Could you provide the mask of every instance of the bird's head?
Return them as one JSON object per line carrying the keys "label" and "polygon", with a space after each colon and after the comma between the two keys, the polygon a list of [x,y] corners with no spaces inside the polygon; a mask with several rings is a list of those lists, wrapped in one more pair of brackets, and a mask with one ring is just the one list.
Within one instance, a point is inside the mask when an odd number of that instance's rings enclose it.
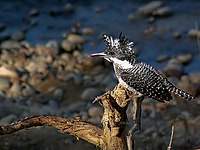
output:
{"label": "bird's head", "polygon": [[133,49],[133,42],[130,42],[128,38],[124,35],[122,37],[122,33],[120,33],[119,37],[115,39],[114,40],[112,36],[109,36],[105,34],[102,35],[106,48],[104,52],[91,54],[92,57],[97,56],[102,57],[107,60],[114,63],[120,64],[124,63],[131,64],[135,62],[133,62],[135,59],[135,53]]}

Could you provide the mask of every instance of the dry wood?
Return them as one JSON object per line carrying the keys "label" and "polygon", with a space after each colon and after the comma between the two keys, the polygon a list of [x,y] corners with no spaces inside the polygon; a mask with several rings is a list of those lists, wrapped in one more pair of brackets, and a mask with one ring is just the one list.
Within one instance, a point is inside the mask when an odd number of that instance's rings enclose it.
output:
{"label": "dry wood", "polygon": [[[104,150],[126,150],[130,147],[132,147],[131,142],[133,138],[129,138],[130,134],[127,128],[127,119],[126,110],[131,99],[133,95],[128,91],[118,84],[113,91],[104,94],[96,98],[94,102],[98,101],[102,105],[104,109],[104,113],[102,119],[102,128],[98,127],[98,126],[88,122],[82,121],[81,118],[77,118],[69,120],[64,118],[48,115],[44,116],[44,115],[27,118],[21,120],[6,126],[0,125],[0,135],[11,134],[18,131],[32,127],[39,126],[51,126],[57,129],[63,133],[68,133],[73,135],[79,138],[81,138],[99,147]],[[140,117],[141,109],[139,109],[139,113],[135,114],[135,115]],[[135,109],[142,105],[140,101],[135,108]],[[138,126],[140,129],[140,122],[137,122]],[[131,135],[132,137],[132,132]]]}

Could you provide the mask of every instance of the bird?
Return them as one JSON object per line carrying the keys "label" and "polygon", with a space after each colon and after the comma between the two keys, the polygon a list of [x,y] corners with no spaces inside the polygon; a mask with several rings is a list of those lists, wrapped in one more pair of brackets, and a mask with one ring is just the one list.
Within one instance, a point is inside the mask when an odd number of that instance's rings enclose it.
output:
{"label": "bird", "polygon": [[134,43],[128,39],[129,38],[121,33],[120,33],[118,38],[115,38],[115,39],[111,36],[102,33],[102,37],[105,44],[105,50],[102,52],[94,53],[90,55],[93,57],[97,57],[95,56],[101,57],[105,59],[113,64],[114,71],[120,85],[132,92],[138,97],[140,97],[144,96],[162,102],[169,101],[173,99],[172,93],[173,94],[177,95],[187,100],[191,100],[195,98],[194,96],[176,87],[173,83],[169,81],[167,77],[155,68],[152,66],[143,62],[139,62],[136,60],[136,56],[133,45]]}

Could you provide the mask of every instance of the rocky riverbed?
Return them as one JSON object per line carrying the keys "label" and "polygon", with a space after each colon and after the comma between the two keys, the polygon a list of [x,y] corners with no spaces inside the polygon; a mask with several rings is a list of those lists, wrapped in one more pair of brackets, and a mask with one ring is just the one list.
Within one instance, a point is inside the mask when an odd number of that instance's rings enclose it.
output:
{"label": "rocky riverbed", "polygon": [[[95,97],[113,88],[117,83],[110,64],[102,59],[88,57],[89,53],[101,51],[104,47],[100,37],[102,32],[116,36],[122,31],[135,43],[138,60],[144,61],[154,66],[164,73],[172,82],[182,89],[198,97],[200,92],[200,45],[197,39],[200,35],[198,27],[200,2],[185,0],[183,2],[175,1],[156,1],[148,3],[144,1],[123,1],[119,0],[114,3],[111,1],[67,1],[63,0],[50,2],[45,0],[41,2],[39,1],[31,2],[27,0],[23,0],[14,2],[8,1],[0,1],[0,41],[1,45],[0,58],[0,124],[9,124],[19,119],[29,116],[40,114],[49,114],[69,118],[79,116],[86,120],[100,125],[103,110],[99,104],[91,104]],[[136,149],[166,149],[168,144],[171,130],[171,124],[175,124],[175,131],[172,145],[173,149],[194,149],[200,146],[199,130],[200,122],[199,112],[200,102],[199,98],[192,101],[182,100],[176,96],[172,102],[164,103],[159,103],[146,98],[143,104],[142,121],[142,133],[135,135],[136,143]],[[55,129],[47,127],[38,127],[27,131],[23,131],[10,135],[0,137],[0,150],[14,150],[23,149],[42,150],[47,149],[53,150],[57,148],[61,150],[68,149],[98,149],[82,140],[78,141],[73,136],[59,134]]]}

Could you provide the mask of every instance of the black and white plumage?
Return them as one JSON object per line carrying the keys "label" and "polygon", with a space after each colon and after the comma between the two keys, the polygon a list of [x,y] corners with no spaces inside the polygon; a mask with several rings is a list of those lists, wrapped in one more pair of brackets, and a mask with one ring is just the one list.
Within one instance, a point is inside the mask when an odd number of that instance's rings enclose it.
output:
{"label": "black and white plumage", "polygon": [[105,52],[100,53],[92,54],[92,56],[100,56],[113,63],[115,73],[120,84],[129,90],[133,92],[139,96],[143,95],[162,102],[165,101],[170,101],[172,98],[171,92],[182,97],[185,99],[189,100],[194,99],[194,96],[185,92],[185,91],[179,89],[166,78],[166,77],[153,67],[147,64],[142,62],[138,63],[136,63],[135,58],[135,53],[133,47],[133,42],[130,42],[128,38],[126,36],[122,36],[122,34],[120,34],[119,38],[114,39],[110,36],[103,34],[103,38],[106,46],[106,48]]}

